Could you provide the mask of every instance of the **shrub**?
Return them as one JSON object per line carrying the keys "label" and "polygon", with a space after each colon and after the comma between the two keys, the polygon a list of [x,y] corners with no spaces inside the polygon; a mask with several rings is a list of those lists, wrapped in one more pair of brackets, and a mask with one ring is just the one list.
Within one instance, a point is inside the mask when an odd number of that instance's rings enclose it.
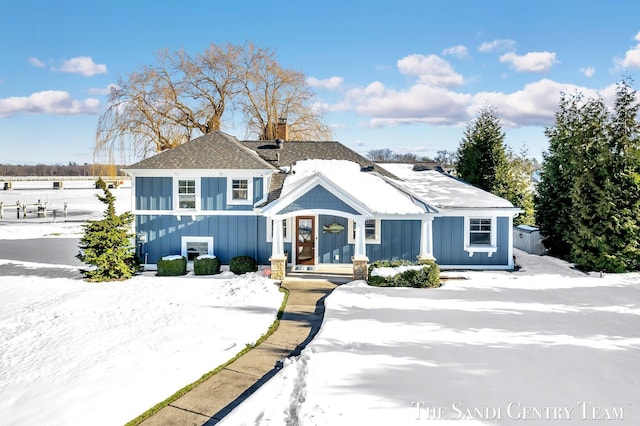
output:
{"label": "shrub", "polygon": [[183,256],[167,256],[160,259],[157,264],[159,276],[176,276],[185,275],[187,271],[186,272],[187,259]]}
{"label": "shrub", "polygon": [[[369,280],[369,284],[374,286],[391,287],[406,287],[425,288],[440,287],[440,271],[439,267],[435,262],[423,265],[416,265],[414,263],[403,261],[394,261],[390,262],[384,261],[373,263],[373,268],[370,268]],[[382,276],[371,276],[371,270],[378,268],[389,267],[394,268],[400,266],[409,266],[410,268],[391,276],[384,277]]]}
{"label": "shrub", "polygon": [[211,275],[220,273],[220,261],[217,257],[205,256],[198,256],[194,261],[194,275]]}
{"label": "shrub", "polygon": [[237,275],[244,274],[248,272],[257,272],[258,268],[256,261],[252,257],[248,256],[236,256],[231,259],[229,265],[230,271]]}

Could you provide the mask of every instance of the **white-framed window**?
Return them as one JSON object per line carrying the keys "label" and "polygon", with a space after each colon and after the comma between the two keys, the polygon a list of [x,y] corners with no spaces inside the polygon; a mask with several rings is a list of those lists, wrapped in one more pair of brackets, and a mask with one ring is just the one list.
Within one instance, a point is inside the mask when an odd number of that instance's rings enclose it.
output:
{"label": "white-framed window", "polygon": [[[380,244],[381,240],[381,223],[380,219],[365,219],[365,238],[366,244]],[[353,220],[349,220],[348,225],[348,244],[355,244],[355,231],[356,231]]]}
{"label": "white-framed window", "polygon": [[176,209],[185,210],[197,210],[199,207],[199,180],[194,178],[189,178],[177,177],[175,180],[174,190],[176,202],[175,204]]}
{"label": "white-framed window", "polygon": [[[283,237],[283,242],[291,242],[291,231],[290,233],[291,225],[291,219],[282,219],[283,233],[284,239]],[[274,220],[268,218],[267,229],[267,242],[273,242],[273,231],[274,225],[273,227]]]}
{"label": "white-framed window", "polygon": [[497,221],[496,217],[465,217],[464,238],[465,251],[467,251],[471,257],[476,252],[487,252],[489,257],[497,250]]}
{"label": "white-framed window", "polygon": [[213,237],[205,237],[187,236],[183,236],[181,239],[181,255],[185,257],[188,261],[192,261],[197,257],[201,255],[213,255]]}
{"label": "white-framed window", "polygon": [[251,178],[235,177],[229,177],[227,180],[227,204],[246,204],[248,205],[253,204],[253,181]]}

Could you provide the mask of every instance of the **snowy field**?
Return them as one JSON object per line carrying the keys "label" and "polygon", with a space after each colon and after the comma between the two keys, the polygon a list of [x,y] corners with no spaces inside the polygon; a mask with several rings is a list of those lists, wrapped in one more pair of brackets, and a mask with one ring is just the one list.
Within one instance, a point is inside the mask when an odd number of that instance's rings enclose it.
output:
{"label": "snowy field", "polygon": [[[264,334],[275,319],[284,296],[272,281],[256,274],[237,277],[227,272],[213,278],[190,276],[175,278],[144,275],[125,282],[94,284],[84,282],[75,267],[62,264],[44,264],[33,258],[22,261],[0,259],[0,423],[4,425],[118,425],[127,422],[226,361]],[[17,220],[14,216],[0,220],[0,240],[18,239],[55,247],[55,237],[80,237],[82,220],[101,218],[104,207],[94,196],[98,191],[90,189],[66,189],[62,191],[0,191],[0,200],[14,204],[16,200],[29,203],[38,199],[59,205],[66,200],[69,204],[69,221],[31,218]],[[118,212],[130,209],[129,188],[111,191],[118,197]]]}
{"label": "snowy field", "polygon": [[[448,272],[443,275],[456,278],[438,289],[373,288],[359,281],[338,287],[326,300],[326,317],[320,332],[299,357],[286,361],[282,370],[226,417],[220,425],[265,425],[444,424],[449,425],[640,424],[640,274],[586,276],[570,269],[566,263],[547,257],[527,256],[517,251],[521,272]],[[255,341],[272,322],[283,297],[271,282],[259,276],[204,278],[197,277],[165,278],[144,275],[127,282],[103,285],[84,283],[73,266],[0,260],[0,423],[10,425],[35,424],[122,424],[235,355],[245,344]],[[88,188],[57,191],[0,191],[0,200],[7,204],[39,197],[52,203],[69,202],[69,221],[7,217],[0,221],[0,240],[34,238],[34,245],[44,238],[80,237],[82,220],[99,219],[104,208],[92,195],[99,192]],[[114,190],[120,212],[130,209],[129,188]]]}
{"label": "snowy field", "polygon": [[320,332],[299,357],[287,361],[279,373],[226,417],[219,425],[392,425],[437,424],[456,425],[581,424],[590,423],[639,425],[640,421],[640,274],[582,276],[559,261],[548,262],[549,273],[538,272],[543,257],[520,255],[529,263],[522,273],[489,272],[445,273],[468,279],[447,281],[440,289],[374,288],[360,281],[338,287],[326,300],[326,317]]}

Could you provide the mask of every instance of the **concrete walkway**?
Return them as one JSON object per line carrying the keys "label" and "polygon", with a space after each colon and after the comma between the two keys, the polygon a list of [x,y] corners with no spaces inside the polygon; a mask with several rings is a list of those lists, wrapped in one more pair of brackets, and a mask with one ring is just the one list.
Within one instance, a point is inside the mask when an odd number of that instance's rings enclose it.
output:
{"label": "concrete walkway", "polygon": [[154,425],[214,425],[280,370],[283,358],[297,355],[313,338],[321,326],[324,314],[324,299],[338,284],[350,281],[347,277],[334,276],[322,279],[315,275],[306,277],[302,274],[289,274],[281,286],[289,290],[289,297],[278,329],[262,343],[186,394],[140,424],[147,426]]}

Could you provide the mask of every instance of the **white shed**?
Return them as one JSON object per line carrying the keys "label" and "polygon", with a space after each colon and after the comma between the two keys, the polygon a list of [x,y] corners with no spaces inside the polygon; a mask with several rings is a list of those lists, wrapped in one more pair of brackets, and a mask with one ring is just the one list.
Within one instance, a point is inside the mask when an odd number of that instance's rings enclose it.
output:
{"label": "white shed", "polygon": [[518,225],[513,228],[513,237],[514,247],[530,254],[544,255],[546,251],[542,243],[542,239],[539,228],[537,227],[526,225]]}

